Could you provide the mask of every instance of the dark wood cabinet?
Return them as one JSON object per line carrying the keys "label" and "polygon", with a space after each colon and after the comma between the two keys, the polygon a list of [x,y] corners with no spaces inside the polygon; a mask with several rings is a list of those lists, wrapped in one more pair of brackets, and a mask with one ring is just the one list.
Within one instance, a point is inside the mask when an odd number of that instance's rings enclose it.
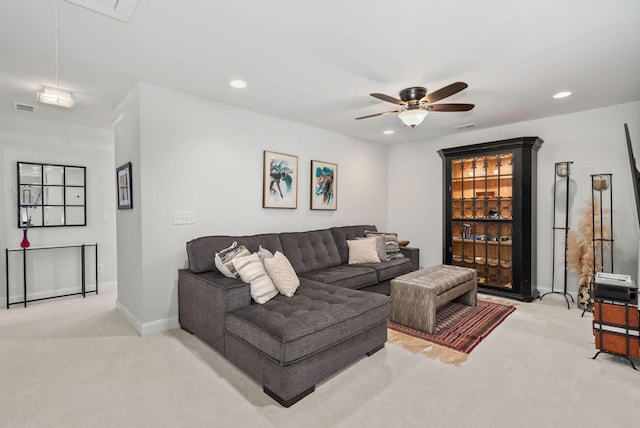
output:
{"label": "dark wood cabinet", "polygon": [[537,137],[523,137],[444,149],[438,151],[443,160],[444,204],[443,263],[474,268],[478,273],[478,288],[484,292],[531,301],[539,295],[536,286],[536,212],[537,152],[544,140]]}

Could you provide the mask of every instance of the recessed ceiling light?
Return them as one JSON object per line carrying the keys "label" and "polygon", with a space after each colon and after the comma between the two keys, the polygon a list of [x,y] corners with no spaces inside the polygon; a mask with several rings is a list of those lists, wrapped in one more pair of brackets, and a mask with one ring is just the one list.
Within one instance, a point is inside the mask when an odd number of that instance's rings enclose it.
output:
{"label": "recessed ceiling light", "polygon": [[387,135],[394,134],[395,131],[393,130],[385,130],[384,129],[383,134]]}
{"label": "recessed ceiling light", "polygon": [[248,85],[247,84],[245,81],[241,80],[232,80],[230,83],[231,86],[235,88],[244,88]]}
{"label": "recessed ceiling light", "polygon": [[556,99],[565,98],[571,95],[573,93],[570,91],[562,91],[553,95],[553,98]]}

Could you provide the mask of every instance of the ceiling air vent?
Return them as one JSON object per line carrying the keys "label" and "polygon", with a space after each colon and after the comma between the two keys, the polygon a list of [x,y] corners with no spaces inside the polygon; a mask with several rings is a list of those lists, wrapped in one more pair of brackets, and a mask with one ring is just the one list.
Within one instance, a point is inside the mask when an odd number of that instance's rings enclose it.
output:
{"label": "ceiling air vent", "polygon": [[117,20],[124,22],[128,22],[139,0],[67,0],[67,2],[72,3]]}
{"label": "ceiling air vent", "polygon": [[456,126],[454,129],[460,130],[472,128],[476,127],[476,124],[474,123],[467,123],[469,124],[459,125],[461,126]]}
{"label": "ceiling air vent", "polygon": [[21,103],[14,102],[13,104],[14,110],[19,111],[30,112],[30,113],[35,111],[35,106],[25,104]]}

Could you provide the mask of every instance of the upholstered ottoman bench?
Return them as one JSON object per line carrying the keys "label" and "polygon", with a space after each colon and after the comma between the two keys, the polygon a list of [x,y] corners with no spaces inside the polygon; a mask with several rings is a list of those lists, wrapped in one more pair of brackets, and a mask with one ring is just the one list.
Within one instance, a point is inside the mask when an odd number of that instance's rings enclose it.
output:
{"label": "upholstered ottoman bench", "polygon": [[454,300],[469,306],[475,306],[477,301],[477,288],[476,269],[447,265],[440,265],[404,274],[391,281],[391,321],[395,323],[432,334],[434,330],[436,317],[436,310],[443,305]]}

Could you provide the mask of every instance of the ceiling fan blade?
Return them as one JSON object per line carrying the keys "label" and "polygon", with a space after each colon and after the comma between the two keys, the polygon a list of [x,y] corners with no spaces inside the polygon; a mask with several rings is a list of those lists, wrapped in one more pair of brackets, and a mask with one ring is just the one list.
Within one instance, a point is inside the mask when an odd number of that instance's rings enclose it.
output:
{"label": "ceiling fan blade", "polygon": [[427,95],[423,98],[429,103],[433,103],[448,97],[463,90],[469,86],[463,82],[455,82]]}
{"label": "ceiling fan blade", "polygon": [[393,113],[397,113],[403,110],[395,110],[393,111],[389,111],[381,113],[378,113],[361,117],[356,118],[356,120],[364,119],[379,116]]}
{"label": "ceiling fan blade", "polygon": [[384,94],[378,93],[371,93],[370,95],[381,100],[395,104],[401,105],[405,106],[407,104],[403,101],[398,99]]}
{"label": "ceiling fan blade", "polygon": [[449,104],[433,104],[426,107],[428,111],[450,112],[467,111],[471,110],[476,106],[473,104],[451,103]]}

